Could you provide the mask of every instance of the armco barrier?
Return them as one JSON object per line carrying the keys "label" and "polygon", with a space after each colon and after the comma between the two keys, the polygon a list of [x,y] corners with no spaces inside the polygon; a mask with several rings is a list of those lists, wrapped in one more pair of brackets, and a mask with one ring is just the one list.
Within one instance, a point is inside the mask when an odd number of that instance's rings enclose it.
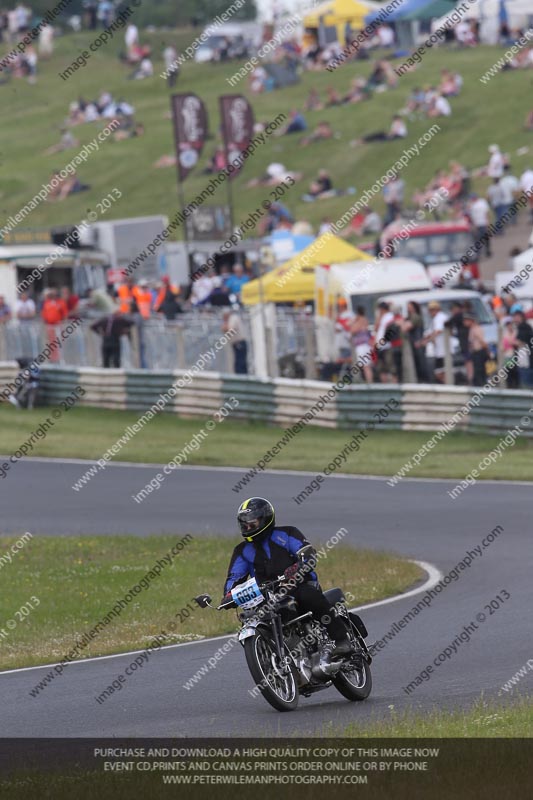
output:
{"label": "armco barrier", "polygon": [[[163,411],[185,417],[206,418],[215,412],[232,396],[239,401],[232,415],[236,419],[286,427],[306,417],[308,425],[356,431],[372,420],[379,430],[434,431],[464,408],[476,390],[472,388],[413,384],[382,384],[347,386],[337,391],[327,382],[283,379],[273,380],[203,371],[190,379],[188,371],[158,372],[88,368],[70,368],[47,365],[42,369],[39,402],[43,404],[57,404],[79,384],[86,394],[78,401],[78,405],[115,409],[143,411],[149,408],[173,385],[182,384],[176,395],[165,406]],[[522,428],[524,436],[533,437],[533,412],[531,426],[523,425],[522,420],[533,406],[533,392],[494,389],[481,396],[478,404],[465,414],[455,427],[455,431],[501,435],[518,424]],[[0,364],[0,390],[17,375],[18,368],[10,363]],[[380,423],[373,415],[388,404],[391,399],[398,403]],[[307,412],[323,397],[322,409],[311,415]]]}

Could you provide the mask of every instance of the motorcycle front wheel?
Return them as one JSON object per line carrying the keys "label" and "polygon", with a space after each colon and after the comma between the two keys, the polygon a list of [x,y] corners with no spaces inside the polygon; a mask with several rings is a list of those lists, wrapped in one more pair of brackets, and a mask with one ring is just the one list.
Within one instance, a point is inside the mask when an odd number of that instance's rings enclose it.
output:
{"label": "motorcycle front wheel", "polygon": [[254,636],[245,640],[244,647],[247,664],[257,688],[268,703],[278,711],[292,711],[298,706],[299,693],[293,668],[281,665],[273,642],[267,633],[259,630]]}

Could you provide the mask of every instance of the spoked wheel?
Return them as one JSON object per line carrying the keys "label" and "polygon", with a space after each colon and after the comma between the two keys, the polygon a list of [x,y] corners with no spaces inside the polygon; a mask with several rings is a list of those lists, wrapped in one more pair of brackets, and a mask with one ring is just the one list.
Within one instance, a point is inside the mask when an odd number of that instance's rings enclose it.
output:
{"label": "spoked wheel", "polygon": [[333,682],[336,689],[347,699],[351,701],[360,701],[364,700],[370,695],[372,687],[372,677],[369,665],[363,660],[361,669],[355,668],[348,670],[342,670],[334,677]]}
{"label": "spoked wheel", "polygon": [[281,663],[273,643],[266,633],[257,631],[254,637],[246,638],[244,646],[247,663],[252,676],[261,693],[267,702],[277,710],[282,711],[288,711],[293,710],[297,707],[299,695],[296,681],[292,665]]}
{"label": "spoked wheel", "polygon": [[[352,665],[347,669],[342,669],[333,679],[333,683],[336,689],[347,699],[351,701],[360,701],[364,700],[370,695],[372,688],[372,678],[370,666],[362,655],[360,667],[352,667]],[[352,622],[352,634],[349,638],[356,644],[358,644],[359,635],[355,630]]]}

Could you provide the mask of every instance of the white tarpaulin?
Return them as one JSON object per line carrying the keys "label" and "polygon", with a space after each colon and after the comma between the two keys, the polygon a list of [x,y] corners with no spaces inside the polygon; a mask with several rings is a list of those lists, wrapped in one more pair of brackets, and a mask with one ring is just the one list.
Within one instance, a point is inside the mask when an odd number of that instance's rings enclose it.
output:
{"label": "white tarpaulin", "polygon": [[[475,0],[470,3],[467,11],[463,13],[461,2],[455,7],[463,20],[473,19],[480,20],[481,24],[480,34],[482,42],[495,44],[498,40],[501,0]],[[504,0],[511,29],[529,27],[533,22],[533,0]],[[447,20],[456,12],[453,10],[443,17],[433,22],[432,31],[446,24]]]}

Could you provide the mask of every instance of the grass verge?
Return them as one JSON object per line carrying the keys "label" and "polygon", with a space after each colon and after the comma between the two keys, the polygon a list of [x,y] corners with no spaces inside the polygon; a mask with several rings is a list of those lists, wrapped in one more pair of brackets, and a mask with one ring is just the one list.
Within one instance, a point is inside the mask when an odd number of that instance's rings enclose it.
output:
{"label": "grass verge", "polygon": [[[63,417],[47,435],[35,443],[31,455],[37,456],[100,459],[123,433],[126,427],[137,421],[140,413],[105,409],[75,408]],[[252,467],[282,437],[282,429],[254,423],[227,421],[216,427],[189,458],[188,464],[215,466],[235,466]],[[362,442],[360,450],[349,455],[340,472],[355,474],[394,475],[431,436],[431,432],[374,431]],[[172,459],[206,423],[201,419],[182,419],[170,414],[161,414],[121,449],[117,460],[151,463],[165,463]],[[409,477],[464,478],[500,441],[494,436],[456,432],[445,437],[423,460],[420,465],[408,473]],[[321,472],[343,449],[355,431],[329,430],[308,426],[268,464],[269,468],[303,470]],[[533,440],[520,439],[491,466],[480,473],[481,479],[533,480]],[[0,406],[0,425],[2,429],[2,451],[6,454],[14,453],[48,415],[44,407],[28,412]],[[6,486],[18,468],[17,464],[11,466],[5,478]],[[80,476],[86,471],[80,466]],[[302,480],[302,490],[308,481]]]}
{"label": "grass verge", "polygon": [[[144,578],[158,560],[165,563],[165,557],[177,542],[182,542],[181,550],[170,563],[162,567],[159,577],[150,578],[119,612],[79,653],[80,658],[146,648],[155,635],[165,631],[167,644],[233,632],[238,628],[234,613],[217,613],[197,608],[190,600],[204,590],[219,600],[234,541],[224,538],[192,538],[161,536],[145,538],[127,536],[91,537],[36,537],[2,569],[2,594],[0,598],[0,628],[7,634],[1,639],[0,668],[4,669],[59,661],[140,581]],[[422,576],[422,571],[414,564],[385,553],[356,550],[339,544],[327,553],[318,570],[324,587],[339,585],[354,595],[357,603],[368,603],[403,591]],[[5,552],[16,539],[3,537],[0,541],[0,552]],[[35,607],[26,617],[17,612],[28,602]],[[180,612],[190,604],[190,616]],[[15,627],[8,626],[8,620],[15,621]]]}
{"label": "grass verge", "polygon": [[519,697],[510,705],[493,702],[487,702],[481,699],[468,709],[449,712],[436,709],[432,711],[399,713],[390,705],[390,716],[360,727],[355,722],[340,730],[326,729],[324,736],[335,736],[366,738],[465,738],[524,738],[533,736],[533,697]]}
{"label": "grass verge", "polygon": [[[94,32],[86,31],[57,38],[51,60],[40,60],[36,85],[15,78],[3,88],[3,111],[16,127],[16,138],[10,125],[0,127],[0,153],[9,154],[2,164],[1,207],[6,219],[21,210],[49,179],[52,169],[62,169],[104,126],[100,122],[81,125],[73,129],[80,146],[56,155],[43,155],[45,149],[57,142],[70,103],[79,95],[90,101],[104,89],[134,105],[136,119],[145,125],[146,135],[120,142],[105,140],[78,171],[81,182],[91,184],[88,191],[73,195],[65,203],[40,203],[23,226],[50,226],[76,223],[115,186],[123,193],[105,219],[160,213],[171,216],[175,213],[176,169],[154,169],[153,164],[162,155],[172,152],[172,129],[168,116],[170,91],[161,77],[163,40],[175,42],[180,52],[198,35],[197,31],[142,31],[142,41],[153,48],[155,74],[150,80],[126,80],[131,68],[117,60],[124,43],[121,33],[92,55],[86,69],[79,69],[72,80],[64,81],[57,77],[93,42]],[[353,199],[341,196],[309,204],[301,199],[318,166],[328,167],[336,188],[356,187],[358,198],[402,156],[404,149],[416,144],[432,125],[430,119],[410,119],[407,140],[371,143],[352,149],[350,140],[390,126],[391,116],[403,107],[415,86],[439,84],[441,69],[453,67],[465,78],[461,96],[452,99],[452,117],[436,120],[442,129],[433,142],[421,149],[414,168],[404,169],[408,198],[457,156],[470,168],[481,166],[488,159],[487,148],[494,140],[513,155],[513,172],[520,173],[527,165],[527,155],[515,156],[516,149],[528,144],[530,136],[520,126],[529,108],[530,75],[524,70],[503,72],[483,86],[479,79],[503,53],[503,49],[485,46],[466,50],[431,49],[418,70],[402,77],[396,90],[374,95],[370,100],[354,106],[338,106],[305,114],[311,130],[326,117],[337,135],[334,146],[329,140],[302,148],[299,135],[269,138],[256,152],[235,182],[235,219],[243,220],[270,195],[265,187],[245,188],[250,178],[263,174],[268,164],[276,160],[305,176],[285,198],[296,219],[307,219],[317,227],[324,215],[337,220],[353,204]],[[258,121],[274,120],[281,111],[288,115],[291,108],[301,108],[311,87],[318,90],[323,100],[330,85],[344,95],[355,77],[368,77],[381,54],[377,51],[370,60],[349,63],[333,72],[305,72],[297,85],[253,96],[245,79],[233,90],[249,96]],[[201,161],[187,181],[187,202],[204,190],[209,180],[202,172],[213,152],[219,118],[218,96],[231,90],[227,82],[242,63],[196,64],[190,59],[183,67],[175,91],[194,91],[207,103],[211,136]],[[221,185],[212,201],[223,204],[226,188]],[[484,192],[487,179],[479,179],[474,188]],[[373,202],[381,210],[384,202],[379,192]],[[7,43],[0,48],[2,55],[9,51]]]}

